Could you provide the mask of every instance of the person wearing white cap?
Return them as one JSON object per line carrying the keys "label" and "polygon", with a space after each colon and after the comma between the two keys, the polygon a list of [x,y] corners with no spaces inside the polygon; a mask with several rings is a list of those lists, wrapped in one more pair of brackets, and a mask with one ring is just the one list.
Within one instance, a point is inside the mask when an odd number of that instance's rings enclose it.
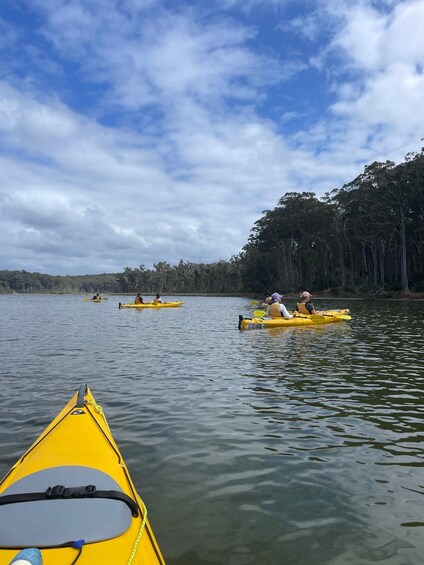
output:
{"label": "person wearing white cap", "polygon": [[314,306],[311,300],[311,294],[307,291],[303,291],[300,295],[300,301],[296,305],[296,311],[302,314],[310,315],[311,314],[320,315],[321,313],[316,311]]}
{"label": "person wearing white cap", "polygon": [[282,316],[286,319],[290,319],[293,317],[287,310],[283,303],[282,305],[280,300],[284,297],[280,294],[275,292],[271,296],[272,302],[267,308],[267,315],[273,318],[277,318]]}

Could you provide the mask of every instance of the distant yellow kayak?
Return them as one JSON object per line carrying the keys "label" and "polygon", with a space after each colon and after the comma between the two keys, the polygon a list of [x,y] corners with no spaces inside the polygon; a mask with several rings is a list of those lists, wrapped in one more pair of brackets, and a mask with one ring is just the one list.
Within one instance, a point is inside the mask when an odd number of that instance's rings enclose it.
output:
{"label": "distant yellow kayak", "polygon": [[179,307],[184,304],[184,301],[178,301],[174,302],[168,302],[156,304],[150,303],[137,304],[133,303],[129,303],[125,304],[119,303],[119,309],[126,308],[131,308],[140,309],[151,308],[155,309],[166,308],[175,308]]}
{"label": "distant yellow kayak", "polygon": [[122,456],[113,438],[101,407],[97,404],[88,387],[82,385],[79,390],[0,483],[0,564],[8,564],[21,548],[36,547],[41,550],[44,565],[64,565],[78,561],[78,565],[99,565],[103,564],[126,565],[156,565],[165,563],[147,518],[147,509],[135,489]]}

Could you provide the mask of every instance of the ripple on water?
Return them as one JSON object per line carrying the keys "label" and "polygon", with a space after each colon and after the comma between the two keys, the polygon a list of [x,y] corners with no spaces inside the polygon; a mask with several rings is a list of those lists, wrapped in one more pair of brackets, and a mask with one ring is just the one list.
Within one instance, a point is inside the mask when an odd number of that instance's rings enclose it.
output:
{"label": "ripple on water", "polygon": [[424,379],[422,345],[424,303],[405,302],[330,301],[323,306],[352,308],[352,322],[332,325],[244,332],[237,331],[238,314],[251,314],[250,301],[238,298],[188,298],[182,309],[159,311],[118,310],[117,305],[128,297],[112,297],[94,308],[77,296],[0,296],[3,320],[0,336],[1,368],[0,469],[4,474],[83,381],[88,383],[105,412],[136,484],[149,509],[149,515],[168,563],[194,565],[205,563],[250,564],[368,564],[381,560],[389,565],[420,564],[424,553],[422,510],[423,418],[422,386]]}

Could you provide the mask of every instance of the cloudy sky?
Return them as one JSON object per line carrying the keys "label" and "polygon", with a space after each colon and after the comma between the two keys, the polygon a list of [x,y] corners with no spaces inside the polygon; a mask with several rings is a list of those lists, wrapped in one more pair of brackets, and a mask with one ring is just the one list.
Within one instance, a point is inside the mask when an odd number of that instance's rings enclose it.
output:
{"label": "cloudy sky", "polygon": [[54,274],[78,274],[122,271],[125,266],[151,265],[159,261],[211,261],[229,258],[241,250],[255,221],[288,191],[313,191],[319,196],[352,180],[369,161],[390,159],[400,163],[407,152],[420,150],[424,133],[424,0],[13,0],[0,3],[0,269],[23,269]]}

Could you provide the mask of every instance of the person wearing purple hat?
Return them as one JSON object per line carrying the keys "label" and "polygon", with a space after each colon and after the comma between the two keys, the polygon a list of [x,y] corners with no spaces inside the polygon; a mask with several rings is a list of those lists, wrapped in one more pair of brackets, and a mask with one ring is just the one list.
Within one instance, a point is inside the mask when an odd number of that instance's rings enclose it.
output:
{"label": "person wearing purple hat", "polygon": [[287,310],[285,306],[281,303],[282,295],[276,292],[271,295],[272,302],[267,308],[267,315],[273,318],[278,318],[282,316],[286,319],[290,319],[293,317]]}

